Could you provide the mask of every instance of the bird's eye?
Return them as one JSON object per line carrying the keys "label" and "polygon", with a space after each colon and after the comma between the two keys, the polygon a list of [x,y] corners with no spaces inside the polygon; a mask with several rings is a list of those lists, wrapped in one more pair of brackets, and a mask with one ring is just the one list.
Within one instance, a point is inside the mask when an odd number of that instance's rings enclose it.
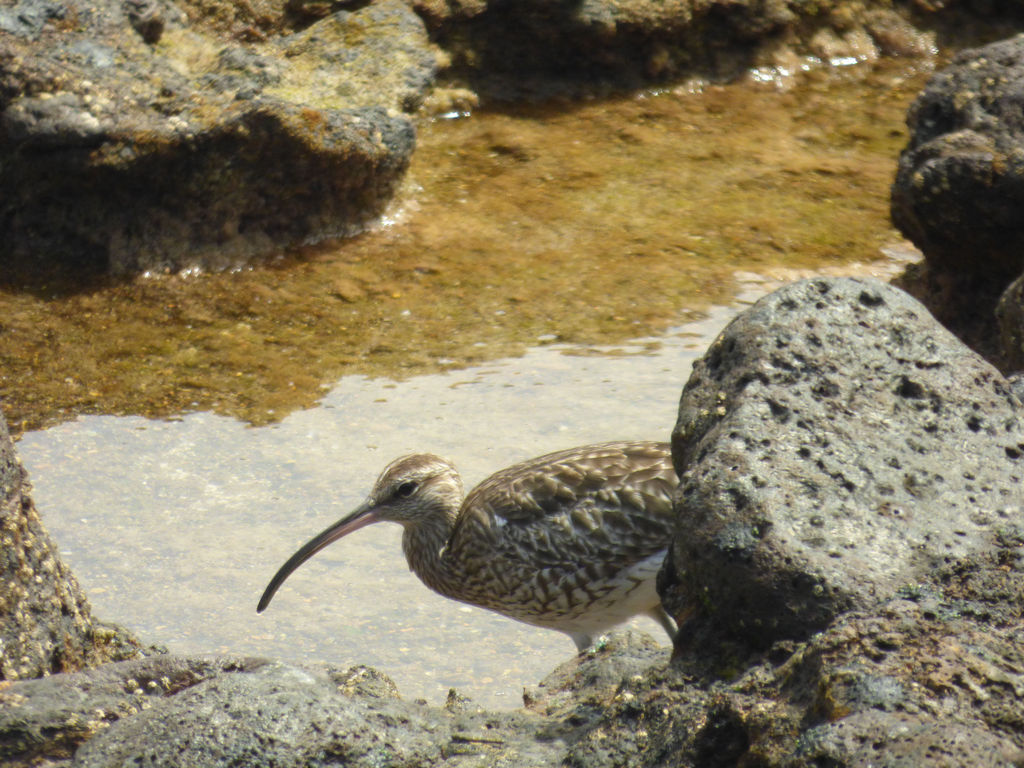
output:
{"label": "bird's eye", "polygon": [[407,498],[413,495],[416,491],[418,487],[417,483],[412,481],[401,483],[395,490],[395,497]]}

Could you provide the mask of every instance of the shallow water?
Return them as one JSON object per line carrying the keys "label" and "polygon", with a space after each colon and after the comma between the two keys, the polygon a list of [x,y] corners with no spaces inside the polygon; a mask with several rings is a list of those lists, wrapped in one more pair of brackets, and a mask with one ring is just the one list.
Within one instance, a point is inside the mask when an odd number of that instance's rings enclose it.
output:
{"label": "shallow water", "polygon": [[692,361],[738,308],[737,290],[749,298],[772,287],[753,273],[784,279],[823,272],[892,273],[907,258],[887,220],[888,188],[903,139],[902,114],[924,75],[904,68],[812,73],[803,82],[750,83],[579,105],[568,110],[536,109],[440,122],[425,127],[406,196],[391,226],[348,243],[327,245],[237,274],[160,277],[72,290],[65,285],[8,286],[0,295],[4,406],[15,429],[104,413],[25,433],[19,444],[45,522],[99,614],[175,651],[240,653],[377,666],[395,678],[403,695],[441,701],[450,686],[489,706],[517,706],[523,686],[532,684],[575,650],[570,640],[434,596],[409,574],[400,552],[398,526],[372,526],[325,550],[290,578],[265,614],[255,615],[255,603],[271,574],[299,545],[360,502],[384,464],[398,454],[426,450],[446,455],[459,465],[468,486],[517,460],[570,446],[611,439],[667,439]]}
{"label": "shallow water", "polygon": [[408,571],[401,553],[399,526],[375,525],[322,552],[288,579],[264,615],[254,613],[257,599],[274,571],[300,544],[360,502],[385,462],[400,454],[426,449],[453,458],[469,486],[514,461],[572,445],[611,438],[666,438],[681,385],[701,344],[728,313],[720,310],[706,325],[654,343],[624,346],[611,356],[568,356],[559,346],[532,350],[524,356],[458,372],[425,375],[388,386],[362,377],[345,377],[317,408],[292,414],[276,425],[252,429],[233,419],[200,412],[171,422],[129,417],[88,417],[42,432],[27,433],[18,447],[36,482],[35,497],[49,527],[100,616],[124,622],[142,636],[178,651],[217,651],[376,666],[393,677],[404,695],[440,702],[450,686],[490,706],[518,706],[523,685],[532,684],[575,651],[571,640],[443,599],[426,590]]}
{"label": "shallow water", "polygon": [[[552,345],[532,349],[522,356],[454,372],[424,375],[393,383],[358,376],[344,377],[316,408],[293,413],[277,424],[253,429],[230,417],[198,412],[170,422],[133,417],[92,416],[24,436],[18,447],[35,483],[35,499],[49,529],[89,597],[97,615],[124,624],[144,638],[183,653],[225,652],[345,665],[367,664],[388,672],[405,696],[442,703],[451,686],[489,708],[519,707],[523,691],[576,652],[570,639],[441,598],[423,587],[405,567],[398,526],[371,525],[323,551],[292,575],[263,615],[255,614],[256,601],[273,573],[302,543],[361,502],[382,466],[394,456],[425,449],[454,459],[469,487],[499,468],[544,452],[607,439],[668,439],[680,392],[694,360],[746,299],[740,297],[737,305],[713,308],[706,317],[657,336],[613,347]],[[888,278],[913,254],[897,252],[885,261],[830,270]],[[667,645],[662,629],[647,618],[633,623]],[[747,286],[746,301],[776,285],[760,281]]]}
{"label": "shallow water", "polygon": [[925,73],[886,66],[811,71],[802,78],[665,92],[562,108],[534,108],[423,125],[408,185],[387,226],[349,242],[319,246],[237,274],[168,276],[119,283],[55,275],[29,283],[0,273],[0,398],[15,433],[89,412],[164,416],[205,409],[258,424],[273,423],[297,408],[310,407],[341,376],[355,374],[400,378],[520,354],[541,339],[603,345],[658,333],[715,302],[727,302],[736,269],[761,270],[777,265],[815,267],[877,258],[879,247],[897,237],[888,224],[888,191],[904,136],[904,112]]}

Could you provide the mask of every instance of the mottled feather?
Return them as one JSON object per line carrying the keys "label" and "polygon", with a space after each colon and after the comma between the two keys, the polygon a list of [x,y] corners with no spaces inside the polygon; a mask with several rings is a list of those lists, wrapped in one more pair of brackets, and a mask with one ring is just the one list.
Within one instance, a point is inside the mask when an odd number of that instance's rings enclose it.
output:
{"label": "mottled feather", "polygon": [[389,519],[404,525],[403,548],[411,568],[428,587],[455,600],[487,608],[518,620],[568,633],[582,650],[598,633],[639,613],[654,616],[672,636],[675,625],[662,609],[654,587],[655,576],[670,542],[674,524],[671,497],[677,481],[667,443],[614,442],[560,451],[515,465],[490,476],[463,499],[463,483],[451,462],[426,453],[398,458],[384,469],[365,504],[306,544],[275,575],[260,601],[261,611],[290,572],[329,543],[368,523]]}

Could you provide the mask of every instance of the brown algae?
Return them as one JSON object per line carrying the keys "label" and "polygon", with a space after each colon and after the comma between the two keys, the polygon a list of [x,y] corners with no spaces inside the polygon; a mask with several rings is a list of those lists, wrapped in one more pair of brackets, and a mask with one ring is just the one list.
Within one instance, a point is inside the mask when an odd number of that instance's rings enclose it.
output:
{"label": "brown algae", "polygon": [[240,272],[93,280],[83,285],[64,278],[26,283],[9,275],[0,284],[0,399],[13,432],[35,429],[86,412],[166,417],[192,410],[210,410],[262,425],[316,402],[324,390],[345,374],[403,377],[518,354],[537,343],[606,344],[652,335],[730,296],[734,271],[785,266],[815,268],[878,258],[880,246],[898,239],[888,221],[888,192],[899,150],[905,142],[904,111],[928,73],[888,64],[813,71],[783,83],[749,82],[556,107],[531,107],[422,124],[406,192],[396,208],[395,222],[354,239],[316,246]]}

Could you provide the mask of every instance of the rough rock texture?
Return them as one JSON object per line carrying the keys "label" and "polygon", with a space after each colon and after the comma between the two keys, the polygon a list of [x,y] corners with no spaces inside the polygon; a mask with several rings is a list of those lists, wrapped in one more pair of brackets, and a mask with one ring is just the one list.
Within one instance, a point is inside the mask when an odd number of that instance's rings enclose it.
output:
{"label": "rough rock texture", "polygon": [[[227,268],[310,241],[357,232],[378,218],[398,187],[413,148],[413,128],[406,115],[423,107],[432,112],[471,110],[479,98],[595,94],[689,77],[732,78],[758,66],[795,70],[811,57],[827,63],[871,60],[881,56],[933,57],[935,32],[921,30],[958,13],[956,4],[918,2],[908,7],[885,0],[772,0],[586,0],[582,2],[472,0],[0,0],[0,168],[6,194],[0,200],[0,264],[33,274],[45,266],[74,264],[121,273],[194,268]],[[433,88],[440,68],[449,87]]]}
{"label": "rough rock texture", "polygon": [[0,5],[0,156],[5,192],[0,204],[1,262],[71,261],[121,272],[231,266],[288,245],[356,231],[382,212],[406,170],[415,139],[412,124],[399,110],[415,108],[432,81],[437,62],[421,22],[401,0],[383,0],[357,10],[339,11],[295,34],[254,46],[215,38],[208,24],[196,24],[175,4],[105,0],[1,0]]}
{"label": "rough rock texture", "polygon": [[[562,723],[572,717],[579,727],[567,746],[565,765],[582,768],[611,768],[615,766],[721,766],[799,768],[884,766],[888,768],[1018,768],[1024,759],[1024,718],[1019,701],[1024,687],[1024,660],[1018,638],[1022,628],[1019,597],[1024,581],[1019,535],[980,559],[972,559],[963,573],[937,573],[938,586],[916,588],[868,613],[853,612],[837,618],[829,628],[803,644],[779,643],[770,653],[724,679],[700,673],[707,649],[678,654],[671,667],[656,665],[623,680],[598,706],[588,706],[588,683],[584,674],[570,676],[563,684],[560,695],[579,704],[571,716],[559,711]],[[977,578],[972,595],[965,594],[964,582]]]}
{"label": "rough rock texture", "polygon": [[1001,353],[1007,370],[1013,372],[1024,372],[1024,273],[1004,291],[997,304],[995,312],[1000,332]]}
{"label": "rough rock texture", "polygon": [[783,638],[804,638],[847,610],[871,608],[900,590],[987,548],[1002,527],[1024,518],[1024,412],[1001,374],[935,322],[922,305],[897,289],[870,279],[816,279],[794,283],[763,299],[728,325],[699,362],[684,390],[672,439],[674,460],[682,481],[676,499],[679,529],[664,575],[662,597],[673,613],[706,615],[726,633],[763,647]]}
{"label": "rough rock texture", "polygon": [[585,88],[602,83],[628,87],[690,75],[730,78],[758,65],[795,65],[797,56],[812,56],[827,61],[838,59],[870,60],[883,55],[929,56],[934,52],[933,36],[916,28],[888,2],[737,2],[730,0],[586,0],[578,2],[475,0],[412,0],[414,8],[426,19],[437,41],[451,54],[454,66],[475,88],[499,99],[573,88],[572,83]]}
{"label": "rough rock texture", "polygon": [[[925,255],[925,268],[911,269],[900,284],[921,299],[938,318],[972,346],[1006,371],[1021,367],[1020,335],[1024,331],[1019,312],[1013,308],[1014,293],[1006,288],[1024,269],[1024,34],[979,48],[960,51],[949,66],[934,75],[908,111],[909,143],[900,156],[897,175],[891,190],[892,221]],[[993,312],[1005,291],[997,327]]]}
{"label": "rough rock texture", "polygon": [[43,527],[30,496],[27,475],[17,456],[4,419],[0,413],[0,680],[15,680],[80,669],[116,656],[122,657],[134,653],[133,641],[117,629],[100,625],[93,620],[88,603],[75,578],[61,560],[56,548]]}
{"label": "rough rock texture", "polygon": [[[929,768],[1020,766],[1024,727],[1018,702],[1024,682],[1024,658],[1015,639],[1020,616],[1007,626],[989,616],[964,610],[968,603],[957,597],[958,578],[945,589],[920,590],[884,605],[874,614],[849,613],[806,644],[781,646],[731,680],[703,678],[688,671],[685,657],[668,666],[667,652],[643,634],[614,634],[604,647],[569,660],[527,695],[527,711],[484,712],[453,691],[444,708],[400,701],[390,680],[374,670],[301,667],[256,659],[154,657],[83,672],[15,683],[0,690],[0,759],[6,765],[99,766],[131,764],[171,766],[296,766],[340,764],[362,766],[567,766],[593,768],[620,766],[748,766],[809,768],[875,765]],[[1003,602],[991,583],[982,589],[1004,613],[1021,584],[1020,539],[1002,551],[1009,557],[999,565]],[[989,575],[994,562],[977,562],[975,575]]]}
{"label": "rough rock texture", "polygon": [[27,764],[45,757],[69,757],[80,744],[108,728],[111,724],[149,708],[162,698],[187,689],[201,681],[222,672],[244,670],[261,662],[230,658],[188,659],[167,655],[156,655],[146,659],[110,664],[81,673],[51,676],[0,688],[0,759],[4,765]]}
{"label": "rough rock texture", "polygon": [[934,75],[909,110],[907,122],[912,137],[901,155],[892,194],[892,220],[924,253],[930,265],[966,279],[981,274],[1006,284],[1024,270],[1024,114],[1024,34],[980,48],[960,51],[949,66]]}
{"label": "rough rock texture", "polygon": [[289,64],[281,69],[281,81],[267,90],[283,97],[293,94],[308,106],[327,109],[340,103],[353,107],[383,106],[411,113],[417,109],[432,85],[437,65],[436,55],[426,43],[424,24],[404,3],[396,0],[378,0],[358,10],[334,12],[322,20],[283,38],[275,44],[277,55]]}
{"label": "rough rock texture", "polygon": [[363,666],[346,670],[288,665],[259,659],[156,657],[77,673],[21,683],[0,690],[0,758],[6,766],[34,765],[42,760],[78,766],[142,765],[190,768],[229,765],[295,767],[318,765],[374,766],[555,765],[562,747],[555,738],[536,738],[543,719],[527,711],[489,715],[453,694],[445,708],[402,702],[389,678]]}
{"label": "rough rock texture", "polygon": [[338,678],[278,663],[250,666],[242,673],[216,675],[115,724],[86,743],[76,754],[75,765],[96,767],[126,764],[161,766],[238,765],[309,765],[319,762],[355,766],[418,766],[437,753],[433,732],[439,725],[423,710],[390,697],[350,699],[340,692]]}

